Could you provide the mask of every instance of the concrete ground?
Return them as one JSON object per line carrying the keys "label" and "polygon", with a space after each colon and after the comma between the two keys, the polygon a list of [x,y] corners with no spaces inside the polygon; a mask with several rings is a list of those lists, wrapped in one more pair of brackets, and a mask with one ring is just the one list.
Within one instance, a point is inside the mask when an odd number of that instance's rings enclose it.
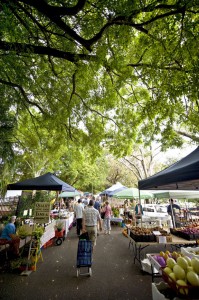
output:
{"label": "concrete ground", "polygon": [[[148,273],[144,275],[138,263],[134,264],[132,250],[129,246],[129,240],[122,233],[122,228],[115,225],[112,229],[111,235],[106,235],[102,233],[98,236],[97,243],[93,256],[92,273],[92,277],[84,276],[76,277],[76,261],[78,241],[76,234],[75,228],[72,228],[64,242],[59,246],[54,245],[42,250],[44,262],[38,261],[37,266],[37,270],[32,272],[29,276],[23,276],[9,272],[1,271],[0,276],[0,299],[5,300],[62,300],[62,299],[69,300],[102,300],[152,300],[151,283],[151,277]],[[151,254],[160,250],[156,247],[144,249],[144,255],[149,250]]]}

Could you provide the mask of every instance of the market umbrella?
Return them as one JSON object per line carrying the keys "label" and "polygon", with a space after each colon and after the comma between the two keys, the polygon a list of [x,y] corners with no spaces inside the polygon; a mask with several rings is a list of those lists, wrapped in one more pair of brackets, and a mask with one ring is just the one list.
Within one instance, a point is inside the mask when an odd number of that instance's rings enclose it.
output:
{"label": "market umbrella", "polygon": [[[115,193],[114,192],[113,197],[121,199],[126,199],[139,198],[139,190],[136,188],[127,188],[123,190]],[[140,191],[140,198],[142,199],[146,199],[153,198],[154,196],[153,194],[147,191]]]}
{"label": "market umbrella", "polygon": [[80,192],[76,191],[72,192],[64,192],[60,193],[58,197],[61,198],[67,198],[74,197],[80,195]]}

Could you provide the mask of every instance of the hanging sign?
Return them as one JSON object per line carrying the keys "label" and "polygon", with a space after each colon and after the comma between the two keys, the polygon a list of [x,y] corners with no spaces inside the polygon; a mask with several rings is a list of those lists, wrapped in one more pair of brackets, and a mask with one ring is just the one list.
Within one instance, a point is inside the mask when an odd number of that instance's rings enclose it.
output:
{"label": "hanging sign", "polygon": [[51,222],[50,221],[50,203],[48,202],[36,202],[35,205],[35,209],[34,222],[37,223],[42,224]]}

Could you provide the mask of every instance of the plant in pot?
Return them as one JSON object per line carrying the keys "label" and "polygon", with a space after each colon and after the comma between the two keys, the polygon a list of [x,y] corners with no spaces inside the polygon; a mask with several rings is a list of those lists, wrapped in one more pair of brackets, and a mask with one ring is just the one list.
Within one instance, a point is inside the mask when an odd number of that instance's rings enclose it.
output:
{"label": "plant in pot", "polygon": [[28,225],[23,225],[19,227],[18,228],[16,234],[22,239],[24,239],[28,236],[32,235],[32,228]]}
{"label": "plant in pot", "polygon": [[44,233],[44,227],[38,226],[36,226],[32,232],[32,236],[34,236],[36,240],[37,238],[39,240],[42,236]]}
{"label": "plant in pot", "polygon": [[54,227],[56,231],[61,232],[62,231],[64,227],[64,223],[60,220],[58,220],[55,225]]}

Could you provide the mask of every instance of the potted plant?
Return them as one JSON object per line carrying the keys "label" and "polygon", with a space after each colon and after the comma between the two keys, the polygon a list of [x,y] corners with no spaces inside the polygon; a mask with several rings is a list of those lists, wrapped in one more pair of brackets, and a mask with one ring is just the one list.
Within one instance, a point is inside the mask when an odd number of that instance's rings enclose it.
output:
{"label": "potted plant", "polygon": [[19,227],[18,228],[16,234],[22,239],[24,239],[28,236],[32,235],[32,228],[28,225],[23,225]]}
{"label": "potted plant", "polygon": [[60,220],[58,222],[57,220],[55,227],[54,225],[55,231],[55,237],[58,238],[62,238],[64,235],[64,222]]}
{"label": "potted plant", "polygon": [[33,235],[35,239],[39,240],[42,236],[44,233],[44,227],[38,226],[36,226],[32,232],[32,237]]}
{"label": "potted plant", "polygon": [[54,227],[56,231],[61,232],[63,230],[64,226],[64,225],[63,221],[59,220],[58,220],[55,225]]}

